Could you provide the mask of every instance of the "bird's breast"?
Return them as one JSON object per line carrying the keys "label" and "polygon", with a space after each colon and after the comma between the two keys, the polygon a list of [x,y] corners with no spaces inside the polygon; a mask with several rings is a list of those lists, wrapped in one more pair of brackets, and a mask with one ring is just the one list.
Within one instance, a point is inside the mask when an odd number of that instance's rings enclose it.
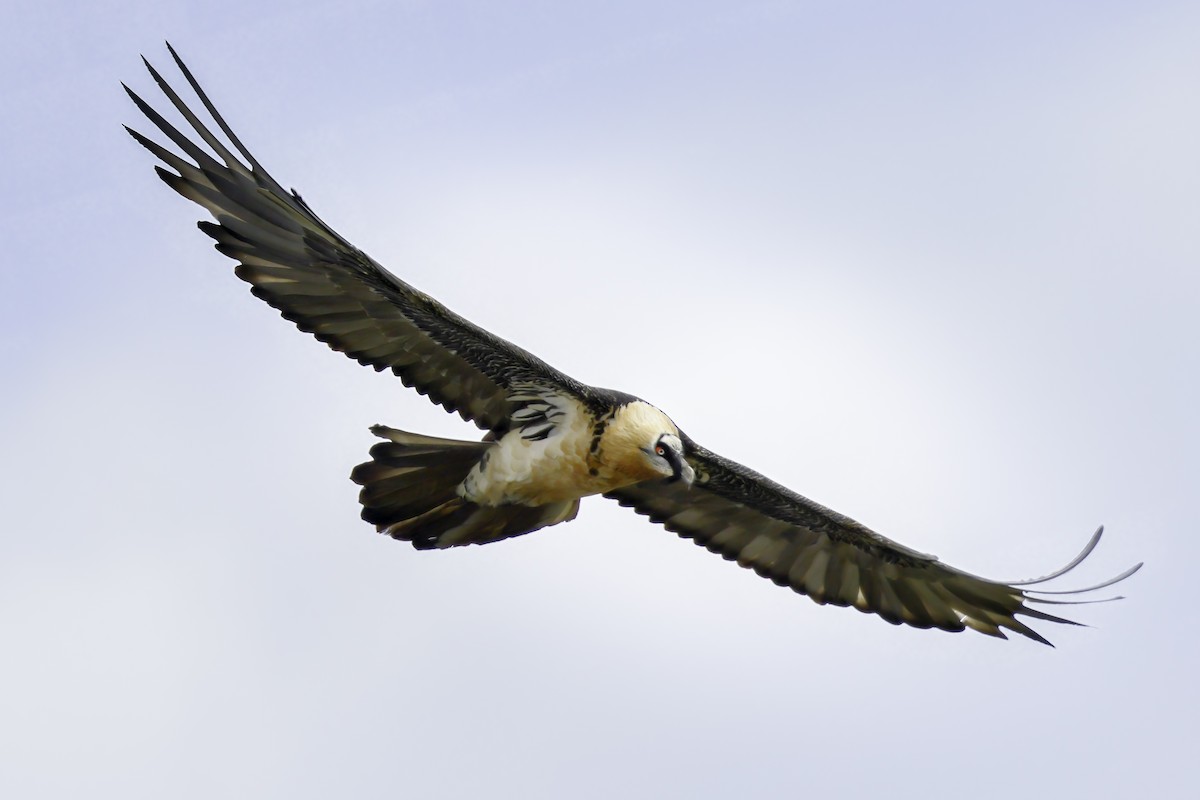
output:
{"label": "bird's breast", "polygon": [[519,429],[505,434],[486,454],[461,485],[460,492],[465,499],[481,505],[521,504],[534,506],[567,501],[612,490],[631,481],[620,472],[605,464],[595,446],[595,419],[584,409],[573,402],[573,407],[558,420],[551,434],[541,439],[526,438]]}

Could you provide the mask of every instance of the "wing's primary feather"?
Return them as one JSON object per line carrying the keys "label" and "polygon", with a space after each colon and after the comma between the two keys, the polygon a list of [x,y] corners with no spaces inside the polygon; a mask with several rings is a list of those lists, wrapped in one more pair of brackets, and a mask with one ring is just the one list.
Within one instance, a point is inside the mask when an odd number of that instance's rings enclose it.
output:
{"label": "wing's primary feather", "polygon": [[214,122],[240,156],[228,148],[147,61],[146,66],[161,90],[211,153],[179,130],[126,86],[126,91],[146,117],[181,151],[182,157],[130,128],[129,133],[169,168],[156,167],[161,178],[177,192],[208,210],[216,222],[200,222],[199,227],[215,241],[217,250],[240,262],[234,272],[252,286],[252,291],[304,331],[363,364],[394,372],[404,383],[487,430],[505,431],[511,410],[521,404],[510,399],[515,386],[543,386],[588,398],[590,390],[522,349],[474,325],[387,271],[318,218],[296,192],[288,192],[266,172],[233,132],[173,48],[170,54]]}
{"label": "wing's primary feather", "polygon": [[[937,558],[911,550],[746,468],[709,451],[684,436],[687,458],[697,475],[692,486],[650,480],[606,494],[669,529],[777,583],[809,596],[817,603],[851,607],[880,616],[891,623],[953,631],[969,628],[1005,639],[1005,629],[1046,644],[1050,642],[1019,619],[1019,615],[1047,622],[1079,624],[1032,607],[1030,603],[1063,604],[1070,601],[1039,600],[1036,590],[1022,587],[1059,577],[1078,565],[1093,549],[1102,531],[1098,531],[1082,554],[1065,567],[1037,581],[1005,583],[987,580],[943,564]],[[1115,578],[1083,589],[1045,594],[1075,594],[1109,586],[1136,572],[1140,563]]]}

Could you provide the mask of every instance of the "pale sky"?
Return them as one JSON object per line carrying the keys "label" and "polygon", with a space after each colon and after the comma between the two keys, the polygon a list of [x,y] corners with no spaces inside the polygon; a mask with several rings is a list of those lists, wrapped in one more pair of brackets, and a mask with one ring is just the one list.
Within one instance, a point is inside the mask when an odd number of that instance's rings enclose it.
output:
{"label": "pale sky", "polygon": [[[496,798],[1177,796],[1193,779],[1200,656],[1189,574],[1199,555],[1200,409],[1200,6],[1189,2],[190,3],[20,4],[4,14],[9,37],[0,53],[0,235],[9,256],[0,276],[0,472],[0,797]],[[372,445],[371,423],[467,439],[476,429],[298,332],[250,294],[194,225],[202,213],[154,178],[152,157],[124,135],[122,122],[150,131],[118,86],[121,80],[163,108],[139,54],[175,77],[162,40],[171,39],[244,141],[284,185],[297,187],[324,220],[407,281],[582,381],[632,392],[660,406],[696,440],[909,546],[990,578],[1023,579],[1061,566],[1102,522],[1108,533],[1077,581],[1099,580],[1144,559],[1120,602],[1071,611],[1091,628],[1039,627],[1058,647],[896,627],[849,609],[820,608],[600,498],[586,501],[576,522],[491,546],[419,553],[362,523],[349,473]]]}

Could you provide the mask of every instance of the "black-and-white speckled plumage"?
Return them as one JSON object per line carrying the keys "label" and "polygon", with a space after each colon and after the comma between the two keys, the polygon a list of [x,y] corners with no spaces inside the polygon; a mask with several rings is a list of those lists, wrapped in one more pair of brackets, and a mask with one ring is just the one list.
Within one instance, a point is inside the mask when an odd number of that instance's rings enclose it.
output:
{"label": "black-and-white speckled plumage", "polygon": [[[423,548],[495,541],[574,518],[581,496],[602,492],[684,536],[820,603],[851,606],[896,623],[958,631],[968,627],[996,637],[1009,630],[1046,642],[1017,617],[1068,623],[1031,605],[1063,602],[1031,587],[1069,571],[1095,548],[1099,530],[1076,561],[1042,580],[1013,583],[989,581],[958,570],[894,542],[694,443],[657,410],[628,395],[581,384],[524,350],[485,331],[393,275],[319,219],[297,193],[287,191],[265,171],[228,126],[173,49],[178,67],[229,144],[223,143],[147,62],[146,66],[171,103],[204,145],[193,141],[127,88],[135,104],[183,156],[130,129],[130,134],[169,168],[155,167],[166,184],[212,213],[214,221],[198,223],[219,251],[237,261],[236,274],[295,326],[365,365],[395,373],[403,383],[489,432],[484,442],[451,442],[376,426],[382,441],[352,476],[362,485],[363,516],[383,530]],[[668,453],[676,462],[675,480],[629,478],[654,458],[652,442],[638,450],[626,440],[641,427],[661,426],[665,442],[682,442],[682,453]],[[493,474],[506,458],[512,475],[525,469],[524,483]],[[1140,564],[1109,581],[1080,591],[1108,586],[1132,574]]]}

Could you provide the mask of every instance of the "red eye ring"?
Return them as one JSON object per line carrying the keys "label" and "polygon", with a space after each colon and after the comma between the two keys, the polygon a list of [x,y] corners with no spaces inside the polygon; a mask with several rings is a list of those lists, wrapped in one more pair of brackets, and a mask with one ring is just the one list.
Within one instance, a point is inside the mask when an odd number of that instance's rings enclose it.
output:
{"label": "red eye ring", "polygon": [[660,456],[664,456],[666,452],[665,448],[661,444],[655,447],[655,452]]}

